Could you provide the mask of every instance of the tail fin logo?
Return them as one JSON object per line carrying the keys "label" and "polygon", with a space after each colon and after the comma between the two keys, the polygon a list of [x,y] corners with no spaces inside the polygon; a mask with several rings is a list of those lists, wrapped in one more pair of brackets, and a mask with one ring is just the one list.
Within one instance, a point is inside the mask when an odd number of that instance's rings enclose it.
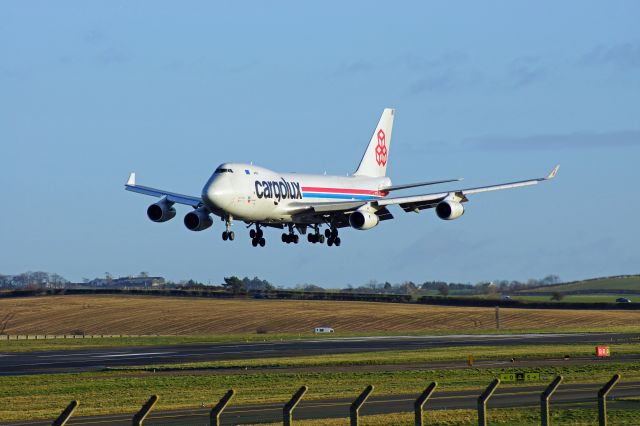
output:
{"label": "tail fin logo", "polygon": [[385,166],[387,162],[387,156],[388,152],[386,144],[386,136],[384,130],[380,129],[377,134],[377,138],[378,142],[375,150],[376,154],[376,160],[377,164],[381,167]]}

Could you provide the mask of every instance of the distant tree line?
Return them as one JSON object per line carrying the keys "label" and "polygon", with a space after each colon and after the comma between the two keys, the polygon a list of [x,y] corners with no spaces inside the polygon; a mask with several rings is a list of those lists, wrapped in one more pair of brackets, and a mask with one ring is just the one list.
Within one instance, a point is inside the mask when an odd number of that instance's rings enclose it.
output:
{"label": "distant tree line", "polygon": [[405,281],[399,283],[381,282],[373,280],[361,285],[348,285],[341,289],[327,288],[312,283],[298,284],[292,289],[277,285],[259,277],[248,277],[240,278],[236,276],[225,277],[221,284],[207,284],[191,279],[176,283],[160,277],[151,277],[148,272],[141,272],[137,275],[117,278],[107,272],[104,277],[92,279],[84,278],[82,283],[72,283],[57,274],[38,271],[12,275],[0,275],[0,288],[88,288],[144,288],[151,287],[168,289],[222,291],[237,295],[255,292],[271,292],[277,290],[290,290],[315,293],[330,292],[337,292],[357,294],[402,295],[417,297],[436,294],[442,296],[485,294],[507,294],[543,286],[559,284],[561,279],[556,275],[549,275],[541,279],[530,279],[525,282],[502,280],[472,284],[440,281],[425,281],[421,283]]}
{"label": "distant tree line", "polygon": [[8,275],[0,274],[0,288],[27,288],[31,287],[36,288],[44,287],[53,288],[59,288],[64,286],[70,282],[56,273],[51,273],[40,271],[29,271],[16,275]]}

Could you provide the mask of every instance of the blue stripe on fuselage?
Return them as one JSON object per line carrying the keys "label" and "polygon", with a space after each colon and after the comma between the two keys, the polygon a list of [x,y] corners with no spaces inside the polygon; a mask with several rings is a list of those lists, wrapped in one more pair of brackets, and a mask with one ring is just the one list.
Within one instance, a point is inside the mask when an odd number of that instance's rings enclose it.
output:
{"label": "blue stripe on fuselage", "polygon": [[379,197],[367,195],[333,194],[324,193],[308,192],[302,192],[303,198],[329,198],[334,199],[357,200],[370,200],[379,198]]}

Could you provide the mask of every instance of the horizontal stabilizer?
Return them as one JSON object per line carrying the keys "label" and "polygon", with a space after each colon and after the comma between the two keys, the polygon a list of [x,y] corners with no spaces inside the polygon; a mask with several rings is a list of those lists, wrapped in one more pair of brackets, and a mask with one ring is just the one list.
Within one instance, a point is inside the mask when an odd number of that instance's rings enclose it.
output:
{"label": "horizontal stabilizer", "polygon": [[396,185],[380,189],[380,191],[384,191],[389,192],[399,190],[407,189],[417,187],[433,185],[446,183],[460,181],[464,178],[456,178],[454,179],[440,180],[408,184],[400,185]]}

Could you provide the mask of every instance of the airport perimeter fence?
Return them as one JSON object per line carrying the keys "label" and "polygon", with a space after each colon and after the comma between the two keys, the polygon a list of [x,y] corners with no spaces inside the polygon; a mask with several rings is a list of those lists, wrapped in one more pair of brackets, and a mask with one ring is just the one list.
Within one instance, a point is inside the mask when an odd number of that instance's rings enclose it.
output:
{"label": "airport perimeter fence", "polygon": [[5,340],[5,341],[28,340],[42,340],[65,339],[85,339],[108,338],[136,338],[157,337],[160,335],[141,335],[119,334],[84,334],[80,333],[78,334],[71,334],[55,335],[51,334],[33,335],[16,335],[0,334],[0,341]]}
{"label": "airport perimeter fence", "polygon": [[[545,426],[550,426],[550,399],[563,381],[563,376],[557,376],[545,389],[540,395],[540,425]],[[489,413],[487,409],[487,403],[501,383],[500,379],[494,379],[477,399],[477,421],[479,426],[486,426],[489,418]],[[620,379],[620,374],[616,374],[597,392],[598,410],[598,425],[607,426],[607,396]],[[431,382],[413,403],[415,426],[424,426],[424,407],[436,390],[437,382]],[[308,390],[307,386],[303,386],[295,392],[290,400],[284,404],[282,411],[282,421],[284,426],[290,426],[294,423],[293,414],[295,409]],[[351,426],[358,426],[360,419],[360,410],[374,390],[374,386],[369,384],[351,404],[349,409]],[[236,393],[234,389],[230,389],[209,412],[209,419],[210,425],[220,425],[222,414]],[[141,426],[159,399],[159,395],[153,395],[133,417],[131,422],[135,426]],[[80,404],[78,400],[73,400],[64,410],[57,419],[52,422],[53,426],[61,426],[66,424]]]}

